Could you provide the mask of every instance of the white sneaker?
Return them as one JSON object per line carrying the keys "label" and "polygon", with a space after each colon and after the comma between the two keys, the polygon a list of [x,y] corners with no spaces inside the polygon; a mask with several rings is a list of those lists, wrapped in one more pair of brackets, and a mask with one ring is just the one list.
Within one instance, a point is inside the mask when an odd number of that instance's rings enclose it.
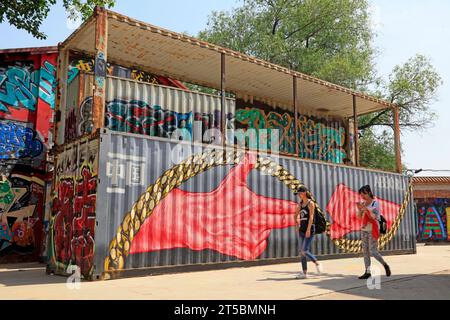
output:
{"label": "white sneaker", "polygon": [[319,262],[316,266],[317,272],[318,274],[322,274],[323,272],[323,268],[321,264]]}
{"label": "white sneaker", "polygon": [[294,278],[299,279],[305,279],[308,277],[302,272],[301,272]]}

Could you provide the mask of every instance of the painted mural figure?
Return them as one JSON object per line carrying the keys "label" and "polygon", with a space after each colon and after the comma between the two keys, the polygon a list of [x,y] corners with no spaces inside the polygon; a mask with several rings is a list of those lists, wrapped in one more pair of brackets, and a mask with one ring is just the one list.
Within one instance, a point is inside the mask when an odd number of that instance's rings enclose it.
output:
{"label": "painted mural figure", "polygon": [[315,235],[315,226],[314,222],[315,208],[315,203],[308,196],[306,187],[299,187],[296,193],[299,197],[300,203],[296,213],[296,224],[298,224],[299,230],[299,244],[301,257],[302,273],[296,276],[297,279],[303,279],[307,278],[307,258],[309,258],[316,266],[318,274],[322,273],[322,265],[319,263],[317,258],[310,252],[311,245]]}
{"label": "painted mural figure", "polygon": [[450,232],[449,228],[450,224],[450,199],[440,198],[435,198],[433,199],[419,199],[417,203],[418,225],[417,241],[450,241]]}
{"label": "painted mural figure", "polygon": [[[36,183],[24,175],[12,174],[5,180],[0,182],[0,257],[35,253],[36,249],[39,249],[41,237],[37,236],[42,225],[42,210],[41,203],[43,200],[42,190],[36,185]],[[43,181],[38,182],[43,184]]]}
{"label": "painted mural figure", "polygon": [[383,265],[388,277],[392,274],[389,266],[385,261],[378,251],[377,246],[377,242],[380,236],[379,224],[380,216],[380,205],[373,194],[369,185],[367,185],[360,188],[359,193],[363,201],[358,203],[357,206],[359,211],[358,215],[362,220],[361,238],[364,257],[365,273],[358,279],[367,279],[371,277],[371,272],[370,268],[371,264],[371,255]]}

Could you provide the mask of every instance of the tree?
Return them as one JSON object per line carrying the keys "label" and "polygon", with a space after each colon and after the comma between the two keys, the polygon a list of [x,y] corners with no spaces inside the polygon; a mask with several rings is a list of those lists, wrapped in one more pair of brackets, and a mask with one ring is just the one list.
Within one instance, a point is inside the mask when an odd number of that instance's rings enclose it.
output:
{"label": "tree", "polygon": [[[16,28],[25,30],[38,39],[46,39],[46,35],[39,30],[42,23],[46,18],[52,6],[56,4],[56,0],[4,0],[0,0],[0,23],[7,21]],[[75,18],[81,16],[84,20],[91,15],[95,6],[97,5],[111,7],[115,5],[115,0],[63,0],[63,5],[69,15],[69,18]]]}
{"label": "tree", "polygon": [[394,171],[396,168],[395,152],[392,132],[385,130],[379,135],[375,135],[373,128],[365,129],[364,135],[362,135],[360,142],[360,163],[363,167],[386,170],[387,171]]}
{"label": "tree", "polygon": [[364,0],[245,0],[242,6],[230,12],[213,12],[209,18],[207,28],[198,34],[201,39],[220,45],[299,71],[339,84],[353,88],[364,88],[370,83],[374,81],[374,59],[376,51],[371,44],[374,35],[371,29],[368,1]]}
{"label": "tree", "polygon": [[[377,75],[374,59],[378,53],[373,44],[373,39],[376,35],[372,28],[370,7],[367,0],[244,0],[243,5],[229,12],[214,12],[210,15],[207,28],[198,34],[200,38],[277,64],[382,98],[398,105],[400,109],[400,125],[402,129],[423,130],[432,125],[436,115],[429,107],[437,96],[437,91],[442,82],[441,78],[427,57],[420,55],[411,58],[405,64],[396,66],[386,80]],[[379,137],[377,128],[384,126],[393,127],[392,114],[391,109],[369,115],[361,116],[359,120],[361,138],[360,153],[366,157],[361,159],[361,163],[367,166],[382,169],[395,168],[394,147],[387,140],[386,129]]]}
{"label": "tree", "polygon": [[[430,105],[437,99],[438,88],[442,85],[442,79],[431,63],[429,59],[422,55],[418,54],[408,60],[405,64],[395,66],[389,77],[388,82],[381,82],[377,95],[382,98],[392,103],[394,103],[399,107],[400,125],[402,129],[411,130],[424,130],[432,125],[436,117],[435,112],[430,109]],[[389,109],[380,112],[360,118],[359,130],[364,130],[371,127],[378,126],[388,126],[393,128],[392,113]]]}
{"label": "tree", "polygon": [[[417,131],[422,131],[431,126],[436,119],[436,115],[434,111],[430,109],[431,103],[437,99],[437,91],[442,82],[442,80],[439,74],[432,65],[429,59],[422,55],[416,55],[403,64],[395,66],[389,77],[388,82],[379,82],[379,89],[376,94],[381,98],[397,105],[399,109],[400,126],[402,130]],[[360,145],[361,163],[363,166],[388,170],[395,169],[395,150],[393,146],[392,131],[383,130],[381,135],[376,136],[374,132],[374,128],[387,127],[394,129],[392,110],[385,110],[372,114],[363,116],[359,118],[359,130],[361,130],[361,141]]]}

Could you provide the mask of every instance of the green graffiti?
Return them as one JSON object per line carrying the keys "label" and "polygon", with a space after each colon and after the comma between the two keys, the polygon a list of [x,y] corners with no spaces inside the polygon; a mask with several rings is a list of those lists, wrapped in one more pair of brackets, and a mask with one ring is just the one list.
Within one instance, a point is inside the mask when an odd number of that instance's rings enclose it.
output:
{"label": "green graffiti", "polygon": [[0,204],[6,204],[8,205],[12,203],[14,199],[14,195],[11,188],[9,181],[3,181],[5,182],[0,182]]}
{"label": "green graffiti", "polygon": [[[299,116],[298,123],[298,128],[299,156],[302,158],[318,160],[336,163],[342,163],[347,156],[345,149],[345,130],[341,123],[335,121],[329,122],[322,120],[314,120],[305,116]],[[286,112],[280,113],[273,111],[266,113],[264,110],[255,108],[246,108],[237,110],[235,120],[249,129],[267,129],[267,136],[256,134],[256,140],[260,150],[265,150],[270,146],[271,130],[278,129],[279,139],[280,152],[292,154],[296,153],[294,118],[290,113]],[[251,148],[257,147],[248,145]]]}

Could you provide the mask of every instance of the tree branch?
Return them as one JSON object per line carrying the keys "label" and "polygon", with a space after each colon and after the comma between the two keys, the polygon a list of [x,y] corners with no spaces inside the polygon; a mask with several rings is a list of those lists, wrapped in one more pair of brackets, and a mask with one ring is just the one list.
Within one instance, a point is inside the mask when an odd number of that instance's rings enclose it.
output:
{"label": "tree branch", "polygon": [[378,119],[379,119],[385,114],[389,111],[389,109],[385,109],[376,116],[369,121],[368,123],[361,126],[358,126],[358,130],[363,130],[375,125],[382,125],[380,124],[375,124]]}

